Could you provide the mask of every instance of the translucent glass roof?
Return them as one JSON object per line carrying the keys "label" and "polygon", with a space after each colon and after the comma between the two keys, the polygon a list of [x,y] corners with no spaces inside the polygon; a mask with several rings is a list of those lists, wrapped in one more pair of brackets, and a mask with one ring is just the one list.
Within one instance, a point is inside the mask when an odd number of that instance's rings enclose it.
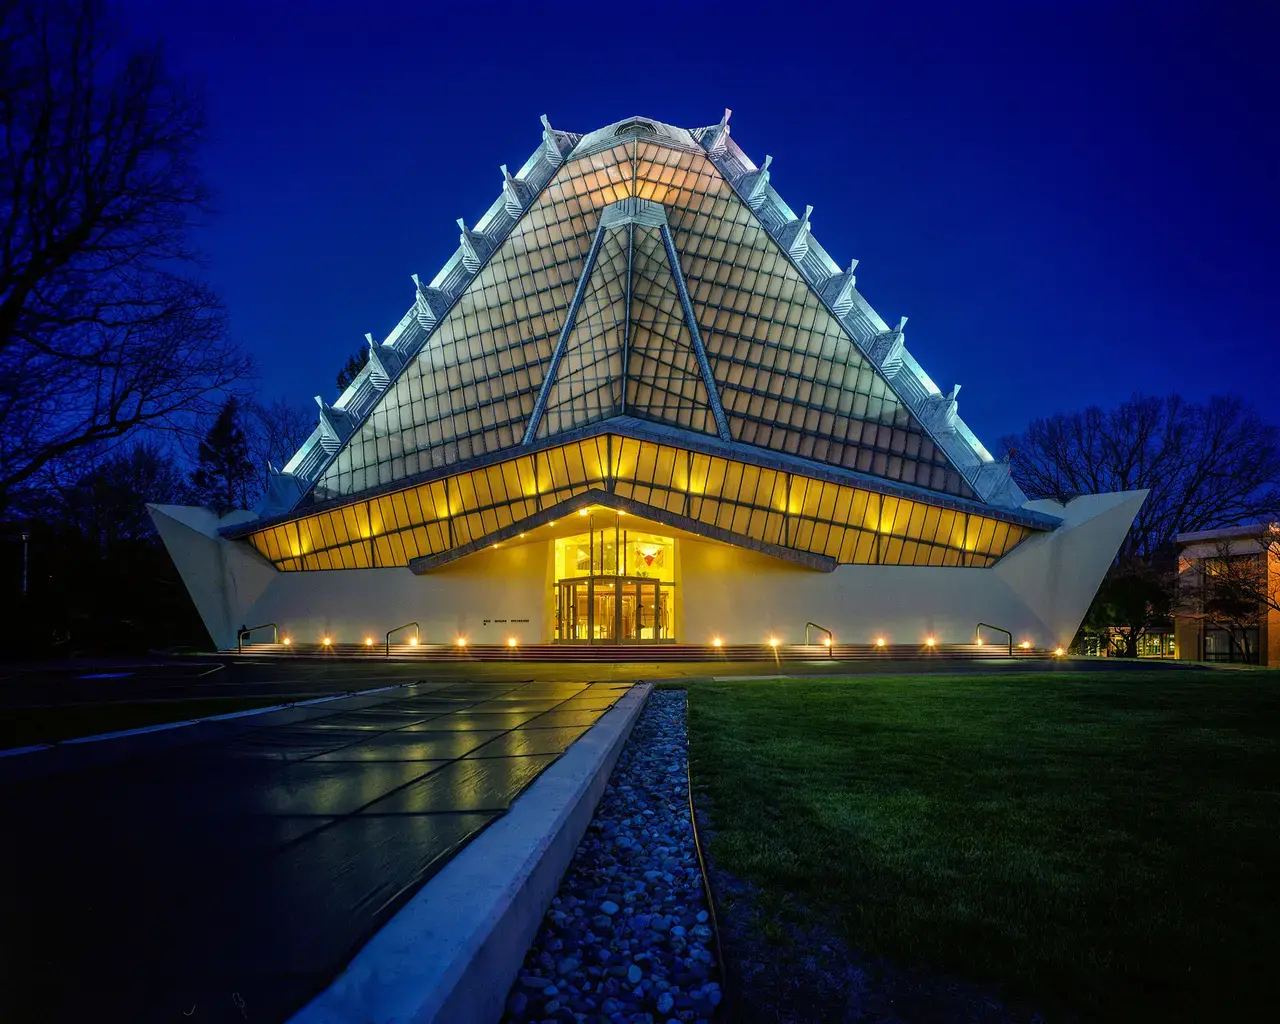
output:
{"label": "translucent glass roof", "polygon": [[[909,401],[899,393],[802,271],[797,247],[772,232],[706,153],[656,123],[655,135],[631,127],[619,138],[602,129],[576,144],[554,136],[549,144],[569,148],[543,188],[530,196],[503,238],[464,236],[464,249],[477,267],[414,353],[403,352],[404,367],[357,418],[318,473],[309,500],[325,501],[361,493],[501,451],[517,455],[523,442],[548,438],[618,415],[647,419],[899,483],[966,498],[980,497]],[[605,224],[605,211],[632,197],[658,204],[665,226],[645,217]]]}

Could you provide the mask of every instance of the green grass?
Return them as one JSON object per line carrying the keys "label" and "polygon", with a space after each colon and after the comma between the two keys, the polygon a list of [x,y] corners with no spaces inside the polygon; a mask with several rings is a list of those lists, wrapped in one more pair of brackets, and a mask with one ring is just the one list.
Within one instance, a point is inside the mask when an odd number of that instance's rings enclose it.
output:
{"label": "green grass", "polygon": [[1054,1018],[1196,1020],[1276,1019],[1280,969],[1275,960],[1280,921],[1280,674],[1165,672],[1017,677],[912,677],[691,683],[689,716],[695,785],[707,796],[716,833],[711,850],[723,867],[762,886],[769,913],[806,913],[823,919],[864,952],[996,985]]}
{"label": "green grass", "polygon": [[72,738],[192,719],[305,699],[294,695],[287,698],[276,696],[204,698],[198,699],[80,704],[54,707],[25,707],[0,709],[0,749],[59,741]]}

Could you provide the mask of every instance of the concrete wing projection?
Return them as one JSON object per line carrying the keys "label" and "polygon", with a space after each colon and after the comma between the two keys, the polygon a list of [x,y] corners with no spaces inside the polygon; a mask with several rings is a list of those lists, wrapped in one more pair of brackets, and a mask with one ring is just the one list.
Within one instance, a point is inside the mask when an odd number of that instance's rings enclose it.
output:
{"label": "concrete wing projection", "polygon": [[821,622],[845,641],[965,640],[979,619],[1009,628],[1030,644],[1057,646],[1069,640],[1144,495],[1084,496],[1065,507],[1028,500],[959,416],[958,385],[943,393],[905,346],[905,317],[891,328],[858,292],[854,261],[837,265],[814,236],[812,208],[795,213],[774,190],[770,158],[757,166],[730,137],[727,117],[717,125],[691,130],[636,117],[581,135],[544,127],[541,144],[515,174],[502,167],[502,194],[472,228],[461,220],[458,250],[428,284],[416,277],[412,307],[381,342],[369,335],[370,363],[333,404],[320,398],[317,430],[272,480],[259,508],[220,521],[206,510],[153,509],[153,514],[215,641],[230,647],[236,622],[266,620],[300,636],[372,637],[410,619],[443,638],[602,644],[800,640],[806,620]]}

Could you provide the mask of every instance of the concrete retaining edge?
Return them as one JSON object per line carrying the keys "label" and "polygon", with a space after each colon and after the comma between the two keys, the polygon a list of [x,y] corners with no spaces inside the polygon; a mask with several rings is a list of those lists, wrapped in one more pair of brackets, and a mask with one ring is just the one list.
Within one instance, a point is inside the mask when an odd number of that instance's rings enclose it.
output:
{"label": "concrete retaining edge", "polygon": [[602,796],[610,774],[653,686],[639,683],[532,783],[509,810],[463,849],[369,940],[339,977],[291,1018],[290,1024],[445,1024],[497,1022],[503,1013],[506,996]]}

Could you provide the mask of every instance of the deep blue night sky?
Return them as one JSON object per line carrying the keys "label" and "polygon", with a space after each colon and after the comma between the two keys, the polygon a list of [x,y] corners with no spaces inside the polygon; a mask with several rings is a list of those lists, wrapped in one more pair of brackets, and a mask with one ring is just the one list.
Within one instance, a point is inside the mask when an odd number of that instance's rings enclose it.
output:
{"label": "deep blue night sky", "polygon": [[221,214],[204,239],[212,279],[229,305],[236,333],[259,361],[262,393],[309,404],[314,393],[336,398],[333,376],[367,330],[382,339],[412,302],[411,272],[431,278],[457,245],[456,217],[473,224],[500,191],[499,163],[516,169],[539,143],[542,112],[560,129],[584,132],[635,113],[688,127],[714,123],[731,106],[733,135],[756,162],[773,153],[773,184],[794,209],[812,203],[815,235],[839,263],[856,255],[860,290],[888,322],[908,314],[907,344],[942,389],[962,383],[961,411],[988,447],[1035,416],[1120,400],[1132,392],[1241,393],[1280,421],[1280,359],[1275,310],[1280,214],[1280,82],[1265,5],[1061,3],[984,4],[544,5],[320,2],[121,0],[130,27],[165,37],[172,65],[205,86],[213,134],[204,162]]}

